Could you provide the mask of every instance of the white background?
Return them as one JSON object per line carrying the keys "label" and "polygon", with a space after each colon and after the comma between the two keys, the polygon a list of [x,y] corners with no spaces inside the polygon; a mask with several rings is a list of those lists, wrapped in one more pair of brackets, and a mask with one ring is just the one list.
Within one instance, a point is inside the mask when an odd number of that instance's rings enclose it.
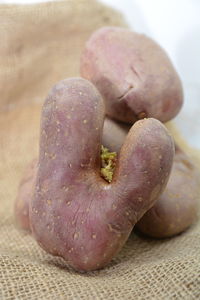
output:
{"label": "white background", "polygon": [[[125,15],[128,22],[133,29],[139,32],[145,33],[153,38],[165,48],[172,60],[182,80],[185,94],[185,104],[180,114],[175,118],[175,122],[191,145],[200,149],[200,1],[198,0],[102,0],[100,1],[115,7]],[[0,0],[0,3],[20,3],[27,4],[35,2],[46,2],[39,0]]]}

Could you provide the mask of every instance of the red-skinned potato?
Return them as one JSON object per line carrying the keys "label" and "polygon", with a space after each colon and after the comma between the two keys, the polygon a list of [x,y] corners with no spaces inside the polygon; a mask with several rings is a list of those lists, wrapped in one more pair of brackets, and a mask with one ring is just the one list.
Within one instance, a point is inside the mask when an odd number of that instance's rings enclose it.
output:
{"label": "red-skinned potato", "polygon": [[[35,183],[37,170],[38,166],[38,159],[34,159],[28,166],[21,180],[19,185],[18,194],[15,201],[15,215],[17,222],[24,230],[28,229],[30,232],[29,215],[29,207],[31,196],[32,196]],[[104,146],[108,148],[112,152],[119,153],[124,140],[130,128],[130,125],[123,123],[119,122],[115,122],[107,117],[104,121],[103,134],[103,142]],[[101,166],[102,168],[102,161]]]}
{"label": "red-skinned potato", "polygon": [[[200,200],[200,172],[191,159],[176,145],[175,150],[175,155],[171,173],[166,188],[162,194],[151,209],[146,212],[136,225],[136,228],[141,232],[150,237],[163,238],[170,237],[184,231],[197,220]],[[125,125],[119,122],[115,122],[107,118],[104,123],[104,127],[103,144],[112,151],[119,152],[128,132],[130,128],[130,125]]]}
{"label": "red-skinned potato", "polygon": [[[149,236],[159,238],[171,237],[182,232],[195,222],[197,218],[200,199],[200,176],[199,171],[190,158],[176,145],[176,149],[173,166],[167,186],[162,195],[158,199],[156,203],[139,221],[136,226],[140,231]],[[27,229],[29,228],[27,214],[28,216],[28,204],[30,200],[31,191],[33,190],[33,178],[37,168],[37,160],[35,159],[27,170],[24,178],[21,183],[18,196],[16,200],[17,204],[17,218],[22,228]],[[103,137],[103,144],[111,150],[119,153],[124,140],[131,126],[119,122],[115,122],[107,117],[104,122]]]}
{"label": "red-skinned potato", "polygon": [[93,33],[87,42],[82,54],[80,71],[81,76],[91,81],[98,89],[104,98],[106,106],[106,114],[114,119],[128,123],[133,123],[138,119],[146,117],[152,117],[164,122],[168,121],[177,115],[183,103],[183,92],[181,82],[170,60],[165,52],[156,42],[144,35],[136,33],[124,28],[114,27],[103,27]]}
{"label": "red-skinned potato", "polygon": [[137,223],[136,228],[141,232],[151,237],[162,238],[170,237],[184,231],[197,220],[199,212],[200,196],[200,175],[199,171],[195,165],[191,160],[180,148],[176,146],[175,156],[171,174],[166,188],[154,206],[148,211],[144,215],[141,220]]}
{"label": "red-skinned potato", "polygon": [[[14,212],[17,223],[25,230],[30,230],[29,217],[29,208],[30,200],[33,194],[36,177],[38,165],[38,159],[35,158],[27,167],[20,182],[17,196],[15,202]],[[107,117],[104,122],[103,133],[103,142],[104,146],[108,147],[110,151],[113,151],[119,153],[123,142],[130,128],[130,125],[118,122],[115,122]]]}
{"label": "red-skinned potato", "polygon": [[100,153],[104,115],[104,105],[100,94],[92,84],[86,80],[79,78],[73,78],[59,82],[50,92],[44,104],[42,112],[39,163],[33,197],[30,198],[30,205],[29,212],[31,231],[41,247],[51,254],[61,256],[75,269],[81,271],[87,271],[102,268],[116,255],[126,241],[134,225],[153,204],[166,185],[172,165],[174,149],[173,141],[165,127],[158,121],[154,119],[147,119],[136,122],[131,129],[124,142],[119,155],[112,183],[107,182],[100,176]]}

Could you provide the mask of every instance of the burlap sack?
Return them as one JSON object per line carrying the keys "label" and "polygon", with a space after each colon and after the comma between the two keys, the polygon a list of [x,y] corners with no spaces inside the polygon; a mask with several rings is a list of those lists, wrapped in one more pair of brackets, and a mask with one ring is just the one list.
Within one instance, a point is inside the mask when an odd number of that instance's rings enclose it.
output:
{"label": "burlap sack", "polygon": [[91,0],[70,0],[66,1],[30,6],[0,6],[0,162],[0,291],[0,299],[45,299],[146,299],[200,299],[200,222],[184,233],[172,239],[160,240],[147,239],[133,234],[119,255],[104,270],[83,274],[79,274],[68,268],[63,260],[49,255],[43,251],[29,235],[15,227],[13,212],[13,203],[16,196],[18,184],[23,171],[28,162],[37,155],[40,112],[42,102],[52,84],[65,77],[78,75],[79,65],[79,56],[85,40],[93,30],[103,25],[125,25],[120,15],[108,8]]}

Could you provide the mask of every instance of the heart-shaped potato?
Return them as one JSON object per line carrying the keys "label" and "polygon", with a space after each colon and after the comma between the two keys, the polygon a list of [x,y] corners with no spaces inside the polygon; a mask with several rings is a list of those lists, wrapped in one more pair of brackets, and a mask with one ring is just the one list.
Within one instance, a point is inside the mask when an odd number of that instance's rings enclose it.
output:
{"label": "heart-shaped potato", "polygon": [[53,87],[44,104],[42,112],[39,162],[33,196],[30,202],[29,214],[31,230],[38,243],[49,253],[63,257],[73,268],[82,271],[95,270],[103,267],[116,255],[126,241],[135,224],[154,203],[166,185],[172,165],[174,150],[174,143],[166,128],[156,119],[147,119],[136,122],[131,129],[124,142],[118,158],[112,182],[108,183],[100,175],[100,154],[104,116],[104,103],[97,89],[89,81],[79,78],[72,78],[60,82]]}

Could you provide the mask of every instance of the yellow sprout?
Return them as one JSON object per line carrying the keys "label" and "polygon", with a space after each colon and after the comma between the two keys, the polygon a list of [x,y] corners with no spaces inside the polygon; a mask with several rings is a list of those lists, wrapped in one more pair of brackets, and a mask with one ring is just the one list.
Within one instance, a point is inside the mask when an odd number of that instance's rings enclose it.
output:
{"label": "yellow sprout", "polygon": [[110,183],[112,180],[115,167],[116,163],[116,156],[117,156],[116,152],[110,152],[107,148],[102,145],[101,148],[101,175],[104,179]]}

